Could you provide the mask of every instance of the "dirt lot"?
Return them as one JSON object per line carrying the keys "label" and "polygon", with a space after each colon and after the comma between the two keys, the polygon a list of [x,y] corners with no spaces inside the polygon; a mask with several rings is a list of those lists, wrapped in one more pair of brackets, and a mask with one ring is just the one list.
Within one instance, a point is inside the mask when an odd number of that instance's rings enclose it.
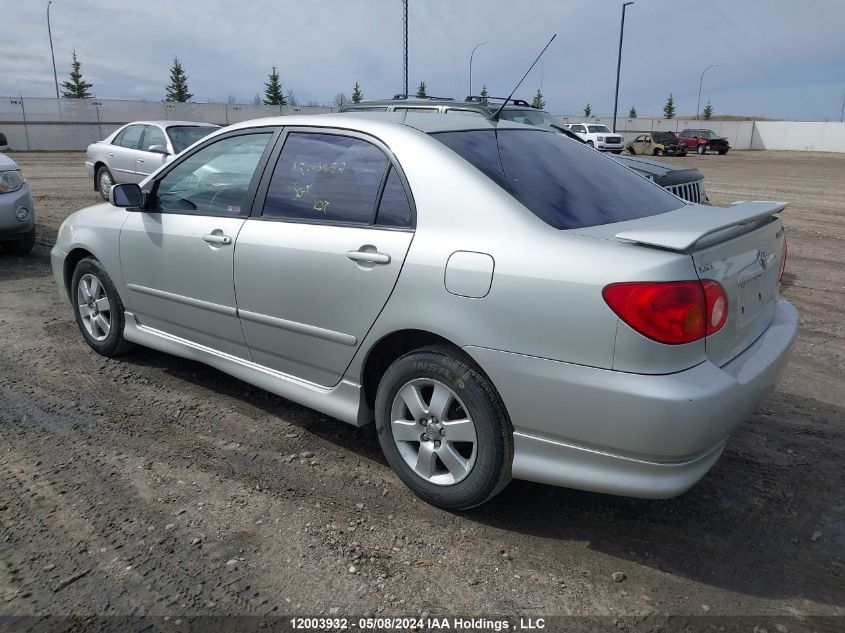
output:
{"label": "dirt lot", "polygon": [[701,168],[714,203],[756,198],[792,201],[784,215],[790,249],[785,294],[802,311],[801,330],[794,356],[778,391],[738,430],[720,462],[700,484],[680,498],[664,501],[634,500],[515,482],[487,506],[458,515],[420,503],[387,468],[372,429],[354,429],[198,364],[142,349],[115,360],[101,359],[85,346],[67,305],[60,302],[49,270],[48,251],[64,216],[98,200],[76,153],[16,153],[35,194],[40,234],[35,252],[27,257],[0,256],[0,588],[0,614],[349,614],[492,613],[536,615],[754,614],[762,616],[845,615],[845,440],[845,210],[845,155],[736,151],[724,156],[691,156],[671,161]]}

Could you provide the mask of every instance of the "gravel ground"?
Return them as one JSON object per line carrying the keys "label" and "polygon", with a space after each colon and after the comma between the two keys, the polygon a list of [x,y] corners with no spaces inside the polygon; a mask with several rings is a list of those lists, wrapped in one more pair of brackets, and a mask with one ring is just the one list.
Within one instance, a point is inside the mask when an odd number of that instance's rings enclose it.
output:
{"label": "gravel ground", "polygon": [[398,614],[501,613],[515,615],[756,615],[788,618],[845,614],[845,490],[843,429],[845,402],[845,213],[845,155],[736,151],[724,156],[690,156],[669,161],[701,168],[715,203],[754,198],[791,200],[784,216],[789,244],[785,294],[802,312],[800,336],[782,384],[735,434],[720,462],[702,482],[680,498],[662,501],[635,500],[515,482],[487,506],[455,515],[420,503],[387,468],[372,428],[354,429],[204,366],[144,349],[110,361],[88,350],[50,276],[48,252],[62,218],[97,199],[78,153],[15,153],[36,195],[39,239],[29,257],[0,256],[0,578],[0,615],[81,614]]}

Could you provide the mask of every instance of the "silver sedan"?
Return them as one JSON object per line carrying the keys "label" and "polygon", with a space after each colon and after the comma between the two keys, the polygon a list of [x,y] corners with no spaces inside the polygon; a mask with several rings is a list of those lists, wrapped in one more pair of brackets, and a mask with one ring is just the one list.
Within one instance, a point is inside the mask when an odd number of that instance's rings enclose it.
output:
{"label": "silver sedan", "polygon": [[186,148],[219,128],[214,124],[183,121],[138,121],[123,126],[104,139],[88,146],[85,166],[87,175],[93,179],[95,189],[107,201],[109,189],[116,183],[138,183]]}
{"label": "silver sedan", "polygon": [[208,137],[138,184],[112,187],[109,203],[77,211],[62,226],[51,256],[56,282],[69,299],[84,340],[98,353],[111,357],[135,343],[206,363],[231,375],[356,426],[375,423],[383,453],[400,478],[422,499],[445,508],[468,508],[492,498],[512,477],[607,493],[655,498],[679,495],[703,477],[721,455],[730,434],[778,382],[797,331],[798,312],[778,295],[787,252],[778,202],[744,202],[724,209],[688,204],[607,157],[561,135],[515,123],[465,117],[342,114],[272,118],[237,124]]}

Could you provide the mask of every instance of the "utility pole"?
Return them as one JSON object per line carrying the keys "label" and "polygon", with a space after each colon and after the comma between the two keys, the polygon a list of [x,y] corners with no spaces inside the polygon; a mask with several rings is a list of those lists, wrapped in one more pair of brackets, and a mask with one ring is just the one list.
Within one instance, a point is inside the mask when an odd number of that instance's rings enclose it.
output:
{"label": "utility pole", "polygon": [[473,48],[470,56],[469,67],[469,95],[473,95],[472,82],[472,69],[473,57],[475,52],[479,47],[489,43],[490,42],[486,41],[478,44]]}
{"label": "utility pole", "polygon": [[627,6],[634,4],[634,1],[624,2],[622,8],[622,13],[619,44],[615,95],[614,103],[613,126],[612,126],[614,133],[616,130],[616,124],[618,104],[618,99],[620,76],[621,66],[622,48],[624,32],[625,13]]}
{"label": "utility pole", "polygon": [[841,122],[845,121],[845,94],[843,94],[843,100],[840,118],[840,122]]}
{"label": "utility pole", "polygon": [[52,36],[51,32],[50,17],[50,7],[52,3],[52,0],[49,0],[47,7],[47,16],[48,32],[50,43],[52,61],[54,77],[55,88],[56,98],[58,103],[59,97],[59,91],[58,86],[56,66],[54,54]]}
{"label": "utility pole", "polygon": [[702,71],[700,78],[697,106],[696,113],[696,120],[699,120],[699,115],[701,95],[702,86],[703,78],[704,74],[711,68],[718,66],[719,65],[710,65]]}
{"label": "utility pole", "polygon": [[403,44],[404,48],[403,55],[404,83],[404,94],[408,95],[408,0],[402,0],[403,4]]}

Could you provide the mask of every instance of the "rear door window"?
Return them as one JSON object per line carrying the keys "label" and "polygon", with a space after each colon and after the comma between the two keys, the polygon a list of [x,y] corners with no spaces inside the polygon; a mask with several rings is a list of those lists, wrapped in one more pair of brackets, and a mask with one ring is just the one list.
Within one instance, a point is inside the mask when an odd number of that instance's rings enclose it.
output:
{"label": "rear door window", "polygon": [[438,133],[431,135],[468,161],[545,222],[558,229],[572,229],[607,224],[656,215],[680,208],[684,204],[680,200],[636,173],[586,146],[554,133],[534,129],[506,130],[465,131]]}
{"label": "rear door window", "polygon": [[376,201],[389,165],[388,157],[375,145],[359,138],[333,134],[298,132],[291,132],[287,137],[271,178],[263,210],[262,217],[304,221],[351,224],[372,224],[376,213]]}
{"label": "rear door window", "polygon": [[115,139],[114,143],[123,147],[131,149],[138,149],[142,135],[146,126],[140,125],[130,125]]}
{"label": "rear door window", "polygon": [[380,201],[376,219],[376,224],[383,226],[400,227],[412,227],[412,210],[406,192],[395,168],[391,168]]}

